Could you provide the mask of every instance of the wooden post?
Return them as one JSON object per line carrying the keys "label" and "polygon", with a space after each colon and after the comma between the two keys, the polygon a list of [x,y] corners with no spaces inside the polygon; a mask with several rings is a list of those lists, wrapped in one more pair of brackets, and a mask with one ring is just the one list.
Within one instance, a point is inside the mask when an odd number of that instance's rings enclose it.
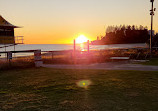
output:
{"label": "wooden post", "polygon": [[87,42],[87,47],[88,45],[87,49],[88,48],[87,52],[88,50],[88,55],[90,50],[89,49],[89,39]]}
{"label": "wooden post", "polygon": [[35,63],[35,67],[41,67],[43,63],[41,55],[41,50],[37,50],[35,51],[34,52],[34,57]]}
{"label": "wooden post", "polygon": [[[6,52],[6,45],[4,43],[5,52]],[[6,59],[7,57],[7,53],[5,53],[5,57]]]}
{"label": "wooden post", "polygon": [[74,38],[74,64],[76,64],[76,40]]}
{"label": "wooden post", "polygon": [[74,40],[74,54],[76,50],[76,40]]}
{"label": "wooden post", "polygon": [[[15,52],[15,42],[14,44],[14,50]],[[15,57],[15,53],[14,52],[14,57]]]}
{"label": "wooden post", "polygon": [[7,52],[7,59],[9,62],[9,66],[11,66],[12,53],[13,52]]}

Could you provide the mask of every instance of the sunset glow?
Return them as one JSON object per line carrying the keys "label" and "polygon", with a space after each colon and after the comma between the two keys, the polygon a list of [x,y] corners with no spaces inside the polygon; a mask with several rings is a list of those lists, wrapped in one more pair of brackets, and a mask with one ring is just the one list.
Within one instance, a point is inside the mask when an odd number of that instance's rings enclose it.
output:
{"label": "sunset glow", "polygon": [[79,44],[83,43],[88,41],[87,37],[83,36],[85,35],[81,35],[76,39],[76,43]]}
{"label": "sunset glow", "polygon": [[[137,26],[141,25],[150,27],[150,17],[149,10],[151,9],[151,5],[149,0],[103,0],[100,1],[96,0],[41,0],[1,0],[0,5],[1,15],[9,22],[15,25],[22,27],[15,29],[15,36],[24,36],[24,43],[27,44],[73,44],[74,39],[78,33],[83,34],[91,41],[97,39],[97,36],[104,36],[107,27],[112,25],[116,26],[125,25],[137,25]],[[158,27],[156,24],[152,28],[158,33]],[[158,1],[155,0],[155,8],[158,8]],[[156,21],[158,18],[158,14],[153,15]],[[80,43],[86,41],[87,39],[83,40],[76,40]]]}

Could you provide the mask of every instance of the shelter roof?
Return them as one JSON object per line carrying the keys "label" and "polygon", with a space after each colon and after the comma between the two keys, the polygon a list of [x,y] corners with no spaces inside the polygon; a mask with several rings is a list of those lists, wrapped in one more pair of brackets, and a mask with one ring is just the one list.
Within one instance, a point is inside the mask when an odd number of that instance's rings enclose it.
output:
{"label": "shelter roof", "polygon": [[12,24],[7,21],[0,15],[0,27],[9,27],[16,28],[20,28],[20,27],[12,25]]}

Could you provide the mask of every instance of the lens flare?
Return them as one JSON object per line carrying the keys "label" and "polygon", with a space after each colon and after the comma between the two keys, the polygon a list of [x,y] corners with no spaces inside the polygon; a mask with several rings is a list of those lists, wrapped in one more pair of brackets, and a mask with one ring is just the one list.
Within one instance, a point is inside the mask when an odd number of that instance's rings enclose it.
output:
{"label": "lens flare", "polygon": [[77,82],[77,85],[80,87],[84,88],[88,88],[88,87],[91,83],[91,81],[89,80],[84,80]]}
{"label": "lens flare", "polygon": [[83,43],[88,41],[87,37],[83,36],[85,35],[80,35],[80,36],[76,38],[76,43],[79,44]]}

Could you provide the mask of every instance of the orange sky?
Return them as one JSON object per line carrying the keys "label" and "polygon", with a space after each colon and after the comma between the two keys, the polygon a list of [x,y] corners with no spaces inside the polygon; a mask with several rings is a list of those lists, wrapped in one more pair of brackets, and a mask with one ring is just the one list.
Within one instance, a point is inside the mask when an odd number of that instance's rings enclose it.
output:
{"label": "orange sky", "polygon": [[[148,26],[150,29],[150,17],[149,12],[151,5],[150,0],[92,0],[0,0],[0,14],[7,20],[11,23],[15,25],[21,26],[24,28],[15,29],[15,36],[24,36],[24,42],[27,44],[69,44],[73,42],[73,39],[77,37],[82,34],[91,40],[95,40],[99,35],[105,35],[105,30],[107,26],[112,25],[141,25]],[[154,18],[155,21],[154,28],[157,31],[158,24],[155,23],[158,19],[158,15],[156,11]],[[155,7],[157,7],[158,1],[155,1]]]}

